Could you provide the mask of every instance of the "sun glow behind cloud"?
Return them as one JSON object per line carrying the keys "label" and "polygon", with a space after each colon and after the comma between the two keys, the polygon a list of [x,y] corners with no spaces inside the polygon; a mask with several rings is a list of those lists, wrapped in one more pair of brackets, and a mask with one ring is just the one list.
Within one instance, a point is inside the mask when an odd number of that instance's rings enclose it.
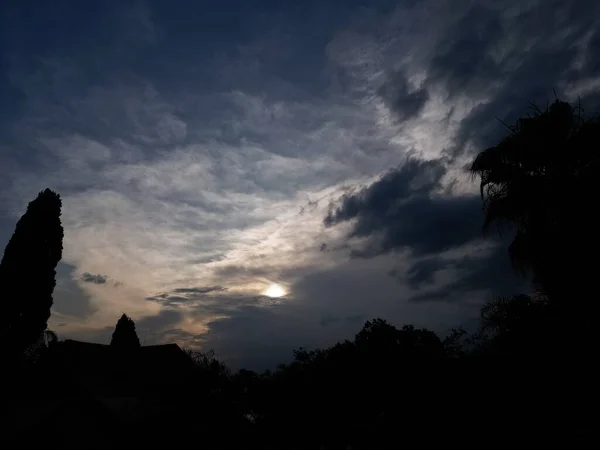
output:
{"label": "sun glow behind cloud", "polygon": [[274,283],[273,283],[264,291],[264,295],[268,296],[269,297],[277,298],[282,297],[286,295],[286,292],[282,286],[278,284]]}

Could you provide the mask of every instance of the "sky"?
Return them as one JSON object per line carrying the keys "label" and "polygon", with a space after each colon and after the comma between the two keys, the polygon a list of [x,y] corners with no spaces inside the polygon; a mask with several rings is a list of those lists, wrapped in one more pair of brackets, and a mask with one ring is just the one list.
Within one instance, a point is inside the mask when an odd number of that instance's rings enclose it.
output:
{"label": "sky", "polygon": [[512,273],[503,241],[494,233],[483,235],[481,201],[477,183],[465,171],[476,153],[495,144],[533,101],[542,106],[558,97],[573,102],[580,99],[588,115],[600,104],[600,34],[594,26],[600,3],[592,0],[558,1],[553,0],[287,1],[32,1],[6,0],[0,3],[0,244],[5,245],[29,202],[46,186],[60,193],[63,203],[64,248],[49,325],[60,337],[107,343],[121,313],[133,317],[142,345],[172,342],[198,350],[212,349],[231,366],[264,369],[289,360],[295,347],[320,348],[354,336],[366,320],[380,316],[395,325],[414,324],[444,334],[456,326],[473,327],[484,300],[527,291],[528,285]]}

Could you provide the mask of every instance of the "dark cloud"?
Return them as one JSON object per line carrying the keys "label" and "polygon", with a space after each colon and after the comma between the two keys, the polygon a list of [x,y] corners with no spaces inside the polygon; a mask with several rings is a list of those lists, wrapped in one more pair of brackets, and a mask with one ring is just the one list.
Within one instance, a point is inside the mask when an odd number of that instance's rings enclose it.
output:
{"label": "dark cloud", "polygon": [[372,257],[392,251],[408,249],[415,255],[432,254],[463,245],[481,235],[481,212],[480,199],[475,195],[455,196],[445,196],[436,195],[436,189],[441,189],[440,181],[447,171],[441,160],[427,161],[411,160],[401,168],[389,173],[373,184],[358,191],[342,196],[338,208],[332,208],[324,220],[325,226],[332,226],[342,222],[354,220],[350,237],[370,238],[368,242],[363,248],[353,250],[352,255],[358,257]]}
{"label": "dark cloud", "polygon": [[485,89],[487,80],[497,77],[499,69],[490,51],[492,46],[505,34],[502,21],[502,14],[486,5],[473,4],[467,11],[462,18],[457,21],[449,31],[445,39],[441,40],[435,49],[428,73],[428,80],[438,83],[444,83],[451,94],[478,91]]}
{"label": "dark cloud", "polygon": [[453,291],[482,290],[488,290],[492,296],[502,296],[515,294],[529,289],[529,285],[528,280],[516,274],[511,265],[507,249],[508,243],[504,241],[495,246],[493,250],[487,254],[483,255],[479,255],[475,253],[470,254],[458,260],[455,267],[465,275],[459,277],[447,288]]}
{"label": "dark cloud", "polygon": [[80,278],[82,282],[91,283],[99,285],[109,285],[116,288],[123,286],[124,284],[123,282],[114,280],[110,281],[110,285],[109,283],[110,277],[106,275],[98,274],[92,274],[88,272],[84,272]]}
{"label": "dark cloud", "polygon": [[[446,87],[450,98],[460,95],[483,95],[489,99],[475,109],[461,122],[458,140],[452,152],[455,157],[469,149],[481,150],[494,144],[507,131],[496,118],[511,125],[522,115],[531,101],[543,106],[554,99],[554,89],[559,96],[565,96],[560,87],[597,75],[600,64],[600,36],[595,26],[595,19],[600,13],[600,3],[583,0],[570,2],[533,0],[514,5],[511,15],[502,3],[482,2],[472,5],[448,32],[446,37],[435,49],[428,72],[427,85],[441,84]],[[587,97],[581,92],[584,104],[595,111],[600,104],[599,99],[591,92]],[[586,57],[581,58],[582,50]]]}
{"label": "dark cloud", "polygon": [[[510,15],[502,3],[480,2],[466,9],[435,48],[427,73],[426,86],[442,85],[446,88],[450,100],[460,95],[482,95],[488,98],[461,121],[455,145],[448,150],[451,157],[467,156],[495,144],[507,132],[502,122],[511,124],[526,112],[530,101],[543,107],[554,98],[554,89],[560,97],[564,93],[561,88],[597,75],[600,64],[600,33],[595,29],[593,17],[600,15],[600,4],[586,1],[564,2],[557,1],[543,2],[533,0],[514,5]],[[404,191],[392,192],[387,202],[376,200],[387,197],[378,185],[343,201],[339,209],[326,218],[326,224],[355,219],[352,236],[369,237],[368,246],[354,251],[355,256],[371,257],[394,249],[410,249],[413,257],[406,273],[393,269],[390,275],[404,281],[418,293],[411,300],[456,300],[470,292],[480,292],[484,297],[513,294],[528,288],[526,281],[518,278],[510,267],[507,254],[507,242],[498,242],[493,251],[482,255],[472,254],[458,258],[436,254],[441,251],[479,239],[481,218],[480,199],[476,197],[438,197],[409,194],[409,202]],[[600,95],[593,91],[581,97],[586,112],[597,112],[600,101]],[[450,283],[439,288],[437,277],[443,270],[456,275]]]}
{"label": "dark cloud", "polygon": [[227,288],[218,285],[216,286],[199,287],[185,288],[178,288],[173,290],[174,293],[187,294],[199,294],[197,295],[207,294],[213,292],[222,292],[227,290]]}
{"label": "dark cloud", "polygon": [[[403,167],[385,176],[371,185],[342,196],[338,208],[332,208],[325,219],[325,225],[330,226],[352,220],[349,238],[363,238],[361,246],[352,250],[351,257],[370,258],[393,252],[406,251],[408,267],[404,270],[393,268],[386,273],[412,289],[411,300],[432,300],[459,301],[462,295],[477,292],[481,299],[494,295],[510,295],[526,287],[524,280],[517,279],[510,266],[507,251],[507,241],[501,243],[497,235],[484,236],[481,229],[483,217],[481,206],[481,199],[478,195],[444,196],[441,181],[446,171],[442,160],[424,162],[413,160]],[[446,270],[455,278],[441,287],[437,275]],[[464,247],[469,253],[465,256],[452,256],[443,252]],[[492,245],[493,251],[481,251],[477,248],[489,249]]]}
{"label": "dark cloud", "polygon": [[[518,276],[511,266],[507,252],[506,245],[498,244],[492,250],[482,254],[475,252],[457,259],[434,257],[415,264],[411,268],[407,276],[410,286],[417,290],[417,294],[411,297],[411,301],[457,301],[464,300],[463,296],[469,293],[479,293],[483,301],[498,296],[509,296],[530,290],[529,284],[526,279]],[[434,276],[443,269],[454,269],[457,273],[451,282],[442,286],[434,286]],[[419,293],[419,288],[434,287]]]}
{"label": "dark cloud", "polygon": [[488,2],[473,3],[453,25],[447,33],[446,38],[440,41],[435,49],[428,73],[429,81],[444,83],[452,96],[457,93],[478,93],[490,86],[485,84],[493,80],[510,89],[520,89],[525,96],[534,85],[551,90],[554,84],[545,85],[545,81],[553,80],[557,82],[570,70],[577,55],[576,46],[591,31],[595,31],[593,18],[600,9],[596,2],[583,0],[570,2],[557,0],[543,1],[523,1],[519,6],[513,5],[512,12],[500,3]]}
{"label": "dark cloud", "polygon": [[429,98],[428,89],[422,88],[411,90],[403,73],[395,72],[389,75],[386,80],[379,89],[378,93],[390,110],[393,111],[398,120],[406,120],[418,115]]}
{"label": "dark cloud", "polygon": [[203,258],[193,259],[189,262],[192,264],[206,264],[214,262],[218,262],[223,260],[227,257],[223,254],[219,254],[215,255],[209,256]]}
{"label": "dark cloud", "polygon": [[344,318],[345,322],[355,325],[357,324],[361,324],[368,320],[366,316],[362,314],[357,314],[353,315],[349,315]]}
{"label": "dark cloud", "polygon": [[231,264],[224,266],[215,269],[215,273],[219,276],[226,277],[235,277],[239,276],[254,277],[263,277],[267,276],[272,273],[272,269],[257,267],[252,267],[248,266]]}
{"label": "dark cloud", "polygon": [[320,321],[319,322],[321,326],[325,327],[338,322],[340,321],[340,318],[335,316],[329,315],[322,317]]}
{"label": "dark cloud", "polygon": [[342,317],[331,315],[325,315],[320,319],[319,324],[323,327],[327,327],[333,325],[342,323],[345,325],[350,325],[356,328],[357,331],[362,324],[367,320],[366,316],[363,314],[355,314]]}
{"label": "dark cloud", "polygon": [[88,283],[99,284],[106,284],[108,279],[108,276],[99,274],[93,274],[86,272],[81,275],[81,280]]}
{"label": "dark cloud", "polygon": [[585,62],[584,67],[592,74],[596,74],[600,73],[600,55],[598,51],[600,48],[600,33],[596,28],[587,46],[587,49],[585,57]]}
{"label": "dark cloud", "polygon": [[180,322],[183,317],[182,313],[178,311],[170,309],[164,309],[157,314],[157,315],[145,317],[135,321],[136,330],[148,330],[152,331],[168,329]]}
{"label": "dark cloud", "polygon": [[[334,344],[340,340],[352,337],[360,328],[363,317],[391,316],[389,306],[381,298],[389,295],[389,288],[402,292],[402,287],[380,270],[380,262],[354,258],[331,270],[313,272],[303,277],[290,287],[291,297],[276,304],[267,304],[254,297],[230,299],[232,307],[226,311],[222,309],[228,299],[222,298],[209,308],[213,314],[218,306],[221,310],[216,314],[227,317],[208,323],[209,331],[204,337],[203,348],[213,348],[219,356],[236,368],[244,367],[254,369],[274,368],[278,363],[289,361],[293,356],[292,351],[298,347],[319,348]],[[204,306],[195,311],[200,315],[206,314]]]}
{"label": "dark cloud", "polygon": [[197,350],[201,348],[205,351],[210,349],[206,349],[202,346],[205,342],[203,335],[191,333],[179,328],[167,329],[155,334],[154,338],[157,343],[177,343],[181,348],[188,349]]}
{"label": "dark cloud", "polygon": [[147,300],[152,300],[157,301],[164,304],[172,304],[185,303],[189,302],[190,298],[188,297],[179,296],[173,295],[167,295],[169,296],[155,298],[151,297],[147,298]]}
{"label": "dark cloud", "polygon": [[475,196],[464,196],[447,198],[427,198],[423,197],[412,199],[400,207],[391,207],[395,210],[390,212],[387,217],[388,223],[384,224],[382,228],[369,230],[369,225],[365,223],[356,236],[370,236],[378,230],[381,234],[381,239],[377,242],[373,242],[366,248],[353,251],[353,255],[359,257],[369,257],[395,250],[410,249],[414,255],[429,254],[440,252],[461,246],[481,236],[481,228],[480,199]]}
{"label": "dark cloud", "polygon": [[[289,285],[290,296],[283,299],[272,299],[262,296],[239,296],[226,291],[187,299],[184,315],[187,319],[204,321],[211,317],[219,317],[207,323],[208,332],[191,333],[182,330],[177,322],[157,333],[162,342],[176,342],[183,346],[215,350],[216,354],[234,368],[273,369],[277,364],[288,361],[293,357],[292,351],[299,347],[313,349],[326,347],[345,339],[350,339],[359,331],[366,320],[381,317],[398,327],[408,323],[432,329],[441,334],[478,315],[478,308],[467,302],[439,302],[434,309],[425,301],[409,301],[411,297],[422,292],[412,290],[404,283],[399,282],[399,275],[407,270],[403,258],[397,270],[397,279],[388,275],[388,269],[399,259],[391,254],[368,260],[359,258],[349,259],[327,270],[313,270]],[[160,303],[169,298],[171,293],[156,295],[155,301]],[[178,305],[171,304],[165,307],[177,310]]]}
{"label": "dark cloud", "polygon": [[193,312],[189,313],[195,316],[217,316],[227,315],[241,306],[266,307],[278,304],[283,300],[262,295],[252,296],[245,296],[237,294],[233,295],[227,293],[227,288],[220,286],[205,286],[207,287],[177,288],[165,293],[161,293],[151,297],[148,297],[144,300],[155,302],[167,307],[176,308],[183,305],[193,308]]}
{"label": "dark cloud", "polygon": [[301,347],[312,349],[327,347],[345,339],[351,339],[361,328],[366,320],[381,317],[398,327],[408,323],[432,329],[443,335],[447,330],[461,325],[463,321],[478,316],[478,308],[464,302],[439,302],[434,309],[426,302],[408,301],[414,293],[406,285],[387,275],[385,268],[394,263],[395,257],[385,255],[370,260],[362,259],[350,259],[334,268],[314,272],[303,277],[290,286],[291,298],[278,304],[268,306],[252,304],[237,307],[224,312],[223,317],[208,324],[209,332],[196,338],[202,340],[203,349],[213,348],[219,356],[236,368],[244,367],[257,370],[273,368],[279,363],[288,361],[293,357],[292,350]]}
{"label": "dark cloud", "polygon": [[205,347],[214,349],[218,357],[231,363],[232,367],[256,370],[273,369],[277,364],[289,362],[293,356],[293,350],[302,346],[309,347],[315,342],[307,332],[306,324],[301,319],[284,313],[280,309],[262,308],[252,306],[241,308],[229,317],[213,321],[209,325],[209,332],[204,337]]}
{"label": "dark cloud", "polygon": [[400,168],[389,172],[376,182],[367,187],[358,190],[358,192],[352,190],[341,197],[340,206],[331,209],[324,222],[327,227],[340,222],[364,216],[376,218],[385,216],[390,207],[390,201],[396,202],[421,194],[428,195],[439,183],[446,170],[442,162],[438,160],[426,161],[412,159]]}
{"label": "dark cloud", "polygon": [[[433,285],[435,281],[435,275],[440,271],[448,268],[452,264],[452,260],[445,258],[440,258],[434,256],[413,263],[406,273],[405,278],[411,288],[416,289],[420,288],[424,286]],[[389,276],[401,278],[401,274],[395,269],[389,272]]]}
{"label": "dark cloud", "polygon": [[167,293],[162,293],[146,298],[147,301],[152,301],[167,305],[173,305],[185,303],[189,304],[204,299],[213,299],[212,294],[225,292],[228,289],[222,286],[217,285],[215,286],[208,286],[177,288]]}

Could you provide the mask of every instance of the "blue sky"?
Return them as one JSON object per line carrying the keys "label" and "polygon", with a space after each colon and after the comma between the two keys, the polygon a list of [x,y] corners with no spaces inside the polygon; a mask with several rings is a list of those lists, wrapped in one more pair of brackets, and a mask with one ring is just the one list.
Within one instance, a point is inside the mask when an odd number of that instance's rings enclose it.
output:
{"label": "blue sky", "polygon": [[[61,336],[106,343],[122,311],[135,318],[140,339],[146,343],[170,342],[201,349],[213,348],[232,365],[263,368],[290,358],[292,348],[324,346],[352,336],[368,318],[382,317],[397,325],[411,323],[443,333],[453,326],[474,323],[482,300],[527,289],[510,272],[503,242],[481,236],[481,213],[477,187],[463,169],[478,151],[492,145],[505,132],[497,118],[510,124],[534,101],[542,105],[558,96],[574,101],[580,96],[588,114],[597,111],[600,87],[599,33],[593,28],[600,6],[595,1],[360,1],[258,1],[21,2],[8,0],[0,5],[0,236],[5,243],[30,199],[47,186],[63,197],[64,255],[60,264],[50,327]],[[287,293],[282,297],[265,296],[274,283]]]}

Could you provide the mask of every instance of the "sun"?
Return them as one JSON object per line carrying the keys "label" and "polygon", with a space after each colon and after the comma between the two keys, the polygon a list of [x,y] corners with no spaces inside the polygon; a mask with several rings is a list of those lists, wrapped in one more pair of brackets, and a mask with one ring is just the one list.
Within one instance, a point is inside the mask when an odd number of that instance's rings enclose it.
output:
{"label": "sun", "polygon": [[273,283],[264,291],[264,295],[275,298],[281,297],[287,294],[285,291],[279,284]]}

